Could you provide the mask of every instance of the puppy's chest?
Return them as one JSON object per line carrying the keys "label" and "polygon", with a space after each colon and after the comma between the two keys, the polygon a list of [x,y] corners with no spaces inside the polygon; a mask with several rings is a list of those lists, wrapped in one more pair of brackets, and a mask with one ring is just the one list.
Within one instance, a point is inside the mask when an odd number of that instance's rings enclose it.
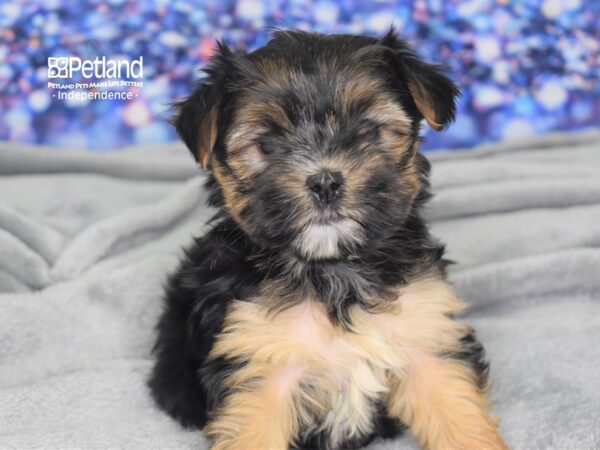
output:
{"label": "puppy's chest", "polygon": [[362,364],[383,368],[394,364],[389,333],[397,326],[398,319],[396,311],[377,314],[370,314],[357,307],[350,312],[352,322],[350,330],[332,322],[322,303],[310,298],[305,298],[292,307],[276,313],[272,312],[261,299],[250,302],[235,302],[227,313],[224,330],[214,349],[223,354],[226,347],[228,356],[268,364],[298,367],[305,373],[320,373],[321,377],[329,374],[340,379],[351,376],[352,369]]}
{"label": "puppy's chest", "polygon": [[226,382],[232,389],[256,388],[258,379],[264,396],[275,404],[287,398],[294,398],[299,410],[298,419],[306,429],[328,429],[333,448],[345,437],[358,435],[371,427],[378,403],[384,400],[395,377],[401,376],[408,362],[420,353],[456,351],[461,338],[466,331],[465,327],[450,317],[464,306],[446,282],[440,279],[426,279],[398,289],[398,300],[390,302],[384,311],[377,313],[366,311],[356,305],[349,309],[351,328],[347,329],[332,323],[322,303],[310,298],[300,299],[293,307],[274,313],[272,308],[275,298],[258,297],[248,301],[236,301],[231,304],[226,316],[222,333],[218,337],[211,352],[212,357],[223,357],[243,362],[243,367],[229,376]]}
{"label": "puppy's chest", "polygon": [[464,303],[455,297],[453,290],[445,280],[438,278],[426,278],[396,289],[397,300],[381,300],[386,307],[379,312],[368,311],[356,304],[349,309],[350,325],[349,329],[332,323],[323,303],[311,298],[300,298],[292,307],[276,312],[277,298],[259,296],[248,301],[234,301],[230,306],[226,315],[222,333],[218,338],[212,351],[214,355],[268,364],[301,366],[308,370],[316,369],[347,373],[358,364],[364,363],[379,370],[399,368],[409,354],[415,351],[447,350],[463,331],[460,324],[449,318],[464,307]]}
{"label": "puppy's chest", "polygon": [[387,335],[394,326],[395,314],[368,315],[360,310],[352,311],[353,330],[347,330],[332,323],[322,304],[310,299],[305,299],[295,306],[273,315],[258,302],[236,302],[228,313],[224,331],[213,349],[213,354],[246,361],[245,368],[230,378],[231,385],[239,388],[244,384],[253,385],[257,377],[262,380],[263,396],[268,399],[294,398],[299,411],[298,418],[304,430],[317,429],[327,430],[334,448],[345,438],[354,436],[370,429],[377,404],[389,389],[388,371],[401,365],[402,351],[394,350]]}

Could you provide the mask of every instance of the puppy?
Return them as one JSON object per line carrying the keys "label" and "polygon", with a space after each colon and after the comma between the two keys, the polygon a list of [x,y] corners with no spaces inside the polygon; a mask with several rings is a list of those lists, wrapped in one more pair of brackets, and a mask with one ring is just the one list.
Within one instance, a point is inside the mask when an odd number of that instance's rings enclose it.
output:
{"label": "puppy", "polygon": [[377,436],[392,437],[406,426],[426,449],[506,449],[486,397],[488,369],[481,346],[470,327],[454,319],[465,306],[445,279],[444,247],[430,235],[420,212],[429,195],[429,163],[418,150],[421,119],[438,131],[454,119],[457,88],[436,66],[423,62],[392,30],[382,38],[277,31],[267,45],[251,53],[234,53],[221,44],[197,90],[178,106],[174,126],[199,163],[209,168],[207,185],[211,205],[220,209],[209,232],[194,242],[168,284],[155,352],[157,359],[149,384],[157,404],[182,424],[202,428],[215,450],[310,448],[325,449],[358,448]]}

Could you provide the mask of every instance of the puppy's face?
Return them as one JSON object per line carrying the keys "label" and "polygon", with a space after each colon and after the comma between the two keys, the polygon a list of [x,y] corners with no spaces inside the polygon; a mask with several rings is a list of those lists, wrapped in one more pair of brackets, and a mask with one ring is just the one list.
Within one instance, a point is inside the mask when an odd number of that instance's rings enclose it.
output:
{"label": "puppy's face", "polygon": [[233,54],[221,46],[200,87],[182,103],[175,124],[181,136],[201,163],[210,167],[216,199],[254,240],[266,247],[291,251],[304,260],[340,259],[359,252],[361,247],[392,234],[405,219],[426,188],[427,164],[418,153],[417,142],[419,123],[422,118],[439,130],[453,118],[456,87],[436,67],[420,62],[406,45],[391,33],[380,40],[362,37],[318,35],[279,31],[266,46],[250,54]]}

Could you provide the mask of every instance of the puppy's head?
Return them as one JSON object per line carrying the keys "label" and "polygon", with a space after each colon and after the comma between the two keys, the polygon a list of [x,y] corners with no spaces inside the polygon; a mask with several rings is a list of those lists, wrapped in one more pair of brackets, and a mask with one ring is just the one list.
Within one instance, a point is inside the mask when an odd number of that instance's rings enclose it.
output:
{"label": "puppy's head", "polygon": [[298,32],[277,31],[267,45],[250,54],[233,53],[222,44],[206,70],[206,76],[192,95],[178,105],[178,114],[174,122],[178,132],[200,164],[209,168],[213,203],[223,207],[255,241],[268,248],[292,250],[305,261],[343,258],[393,233],[427,194],[427,162],[418,152],[419,123],[423,119],[437,131],[445,127],[454,117],[457,88],[437,67],[421,61],[410,48],[391,31],[381,39],[341,35],[328,36]]}

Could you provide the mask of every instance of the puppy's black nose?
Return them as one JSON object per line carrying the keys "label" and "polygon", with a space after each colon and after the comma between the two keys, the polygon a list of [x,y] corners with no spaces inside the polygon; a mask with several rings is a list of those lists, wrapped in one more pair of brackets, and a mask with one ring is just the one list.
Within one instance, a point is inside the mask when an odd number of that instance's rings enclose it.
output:
{"label": "puppy's black nose", "polygon": [[343,182],[343,177],[341,173],[324,170],[307,178],[307,186],[309,190],[313,192],[320,201],[327,204],[331,203],[339,196]]}

